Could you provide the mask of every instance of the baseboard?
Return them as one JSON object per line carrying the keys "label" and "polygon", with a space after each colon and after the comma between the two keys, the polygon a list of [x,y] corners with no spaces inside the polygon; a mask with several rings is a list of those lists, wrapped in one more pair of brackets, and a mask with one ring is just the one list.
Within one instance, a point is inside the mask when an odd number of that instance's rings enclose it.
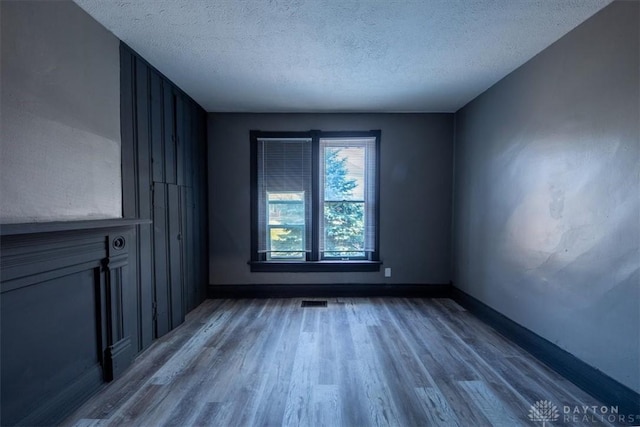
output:
{"label": "baseboard", "polygon": [[440,298],[447,298],[451,296],[451,284],[426,284],[422,285],[410,284],[314,284],[270,285],[208,285],[207,295],[210,299],[233,298],[284,298],[307,297],[380,297],[384,296],[393,297]]}
{"label": "baseboard", "polygon": [[640,414],[640,395],[631,389],[615,380],[549,341],[513,321],[475,298],[452,286],[451,293],[453,299],[483,321],[495,329],[507,338],[521,347],[538,359],[607,406],[618,406],[620,414]]}

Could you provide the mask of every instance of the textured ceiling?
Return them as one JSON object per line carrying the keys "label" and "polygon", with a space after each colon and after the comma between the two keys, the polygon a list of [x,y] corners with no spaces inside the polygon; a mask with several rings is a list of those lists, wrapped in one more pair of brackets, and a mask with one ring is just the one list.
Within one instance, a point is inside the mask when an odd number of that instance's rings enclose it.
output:
{"label": "textured ceiling", "polygon": [[80,6],[182,88],[208,111],[227,112],[453,112],[605,6],[610,0],[296,0],[73,0]]}

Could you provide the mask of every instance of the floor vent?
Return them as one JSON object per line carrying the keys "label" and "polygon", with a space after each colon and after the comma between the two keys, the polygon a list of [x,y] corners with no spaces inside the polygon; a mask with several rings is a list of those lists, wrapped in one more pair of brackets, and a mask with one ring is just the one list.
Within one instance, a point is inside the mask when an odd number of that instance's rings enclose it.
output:
{"label": "floor vent", "polygon": [[327,307],[327,301],[325,300],[320,301],[316,300],[303,300],[301,304],[301,307]]}

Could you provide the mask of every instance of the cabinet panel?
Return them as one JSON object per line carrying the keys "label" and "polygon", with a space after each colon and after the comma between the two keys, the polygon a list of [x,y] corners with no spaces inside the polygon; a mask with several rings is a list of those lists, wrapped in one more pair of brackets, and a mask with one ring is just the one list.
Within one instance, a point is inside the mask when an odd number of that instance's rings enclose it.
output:
{"label": "cabinet panel", "polygon": [[133,218],[137,217],[136,210],[137,203],[136,196],[137,179],[135,175],[137,158],[134,139],[135,135],[134,121],[135,113],[134,109],[135,101],[135,59],[129,51],[121,47],[121,147],[122,177],[123,185],[122,189],[123,207],[123,216],[126,218]]}
{"label": "cabinet panel", "polygon": [[165,152],[163,136],[163,87],[161,78],[154,70],[150,74],[150,97],[151,101],[150,122],[151,141],[152,153],[151,157],[152,165],[152,178],[154,182],[165,182]]}
{"label": "cabinet panel", "polygon": [[175,102],[175,97],[172,86],[164,80],[163,83],[163,118],[165,161],[164,167],[165,169],[165,182],[171,184],[177,184],[176,175],[176,155]]}
{"label": "cabinet panel", "polygon": [[176,181],[178,185],[185,185],[185,110],[186,108],[184,99],[180,96],[176,96],[175,101],[175,117],[176,151]]}
{"label": "cabinet panel", "polygon": [[100,373],[100,340],[98,324],[100,313],[96,313],[96,290],[99,286],[96,282],[97,263],[79,271],[2,294],[2,368],[1,372],[2,390],[2,425],[13,425],[39,410],[38,401],[52,402],[59,392],[68,400],[72,400],[66,392],[70,383],[87,376],[90,382],[86,388],[91,391],[97,389],[103,379],[94,373]]}
{"label": "cabinet panel", "polygon": [[151,219],[151,189],[150,184],[151,180],[150,167],[150,142],[149,119],[150,104],[149,101],[149,89],[148,68],[144,62],[137,58],[136,61],[136,110],[137,142],[136,146],[137,160],[138,207],[137,212],[139,218],[144,219]]}
{"label": "cabinet panel", "polygon": [[193,187],[193,181],[194,165],[197,161],[195,157],[196,153],[194,149],[197,144],[196,144],[194,128],[194,121],[195,111],[192,103],[185,102],[184,107],[184,121],[183,125],[184,133],[184,171],[183,169],[184,177],[184,185],[188,187]]}

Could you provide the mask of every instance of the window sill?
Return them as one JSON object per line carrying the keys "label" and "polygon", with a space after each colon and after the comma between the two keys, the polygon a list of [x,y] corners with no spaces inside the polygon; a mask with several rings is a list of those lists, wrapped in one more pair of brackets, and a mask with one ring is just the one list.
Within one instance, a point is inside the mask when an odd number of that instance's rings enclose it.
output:
{"label": "window sill", "polygon": [[251,272],[375,272],[380,270],[381,261],[301,261],[297,262],[287,261],[250,261]]}

